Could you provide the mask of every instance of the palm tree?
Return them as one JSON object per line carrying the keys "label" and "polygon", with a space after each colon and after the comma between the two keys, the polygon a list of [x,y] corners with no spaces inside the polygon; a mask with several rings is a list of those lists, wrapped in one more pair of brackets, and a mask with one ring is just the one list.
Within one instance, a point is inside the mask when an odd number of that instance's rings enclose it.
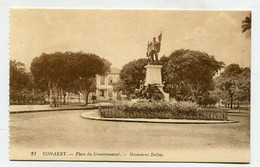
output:
{"label": "palm tree", "polygon": [[251,35],[251,12],[250,15],[245,18],[242,22],[242,27],[241,25],[242,31],[242,33],[248,32],[250,37]]}

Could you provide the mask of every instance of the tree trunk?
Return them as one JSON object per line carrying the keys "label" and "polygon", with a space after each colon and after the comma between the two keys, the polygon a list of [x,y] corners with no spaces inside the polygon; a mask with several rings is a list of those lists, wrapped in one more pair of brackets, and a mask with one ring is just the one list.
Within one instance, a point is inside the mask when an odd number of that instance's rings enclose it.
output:
{"label": "tree trunk", "polygon": [[70,92],[68,92],[67,103],[68,106],[70,103]]}
{"label": "tree trunk", "polygon": [[55,91],[55,102],[54,106],[57,107],[58,107],[58,93],[59,92]]}
{"label": "tree trunk", "polygon": [[52,102],[53,98],[52,100],[53,93],[51,89],[49,87],[49,93],[50,91],[49,98],[50,107],[53,107],[53,100]]}
{"label": "tree trunk", "polygon": [[240,102],[239,98],[240,100],[239,94],[238,92],[238,99],[237,103],[238,101],[237,106],[240,111]]}
{"label": "tree trunk", "polygon": [[59,96],[60,94],[59,98],[59,102],[60,104],[58,105],[62,106],[62,89],[60,87]]}
{"label": "tree trunk", "polygon": [[56,96],[57,94],[56,98],[57,102],[57,106],[61,105],[60,104],[59,95],[59,89],[57,87],[57,92]]}
{"label": "tree trunk", "polygon": [[58,102],[59,104],[57,105],[61,106],[61,92],[59,88],[58,91]]}
{"label": "tree trunk", "polygon": [[59,91],[60,90],[56,89],[56,104],[57,102],[56,106],[59,106]]}
{"label": "tree trunk", "polygon": [[54,92],[54,107],[57,107],[57,89],[55,89]]}
{"label": "tree trunk", "polygon": [[89,92],[86,92],[85,95],[85,104],[87,107],[88,103],[88,98]]}
{"label": "tree trunk", "polygon": [[58,106],[61,106],[61,101],[60,96],[61,94],[60,89],[57,90],[58,94],[57,98],[58,100]]}
{"label": "tree trunk", "polygon": [[233,109],[233,95],[231,95],[230,100],[230,109]]}
{"label": "tree trunk", "polygon": [[66,103],[66,94],[67,93],[63,92],[63,105],[67,104]]}

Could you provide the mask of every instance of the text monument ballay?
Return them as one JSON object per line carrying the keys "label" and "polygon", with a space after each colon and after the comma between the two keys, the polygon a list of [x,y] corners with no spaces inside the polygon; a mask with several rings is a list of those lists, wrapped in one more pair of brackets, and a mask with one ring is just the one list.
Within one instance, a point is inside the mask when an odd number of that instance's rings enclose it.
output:
{"label": "text monument ballay", "polygon": [[164,85],[163,86],[162,81],[161,68],[164,66],[160,65],[160,64],[158,60],[158,55],[160,51],[162,36],[162,31],[158,37],[158,41],[156,41],[156,37],[154,37],[152,42],[149,42],[148,40],[147,52],[146,54],[148,58],[148,65],[145,66],[146,70],[145,86],[152,85],[156,85],[164,96],[165,100],[169,100],[169,94],[163,91],[163,89],[162,89]]}

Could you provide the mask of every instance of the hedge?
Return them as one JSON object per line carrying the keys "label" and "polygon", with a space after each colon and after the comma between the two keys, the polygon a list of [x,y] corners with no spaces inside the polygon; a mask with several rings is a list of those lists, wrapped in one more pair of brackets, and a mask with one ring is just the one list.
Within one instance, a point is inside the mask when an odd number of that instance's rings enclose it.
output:
{"label": "hedge", "polygon": [[171,102],[163,101],[155,102],[150,102],[145,102],[138,103],[124,102],[118,102],[111,105],[100,105],[99,110],[100,116],[106,118],[146,118],[153,119],[157,118],[162,119],[185,119],[206,120],[227,120],[227,111],[223,110],[213,109],[201,108],[197,105],[193,103],[187,102]]}

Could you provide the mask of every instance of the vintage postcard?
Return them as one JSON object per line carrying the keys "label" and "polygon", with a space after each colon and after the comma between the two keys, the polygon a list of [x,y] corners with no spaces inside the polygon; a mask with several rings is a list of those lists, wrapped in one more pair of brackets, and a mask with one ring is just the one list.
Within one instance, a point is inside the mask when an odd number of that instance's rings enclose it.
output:
{"label": "vintage postcard", "polygon": [[9,125],[10,129],[9,146],[9,160],[107,161],[148,162],[208,162],[231,163],[250,163],[250,108],[251,38],[251,11],[171,10],[125,10],[49,9],[17,9],[10,9],[10,88]]}

